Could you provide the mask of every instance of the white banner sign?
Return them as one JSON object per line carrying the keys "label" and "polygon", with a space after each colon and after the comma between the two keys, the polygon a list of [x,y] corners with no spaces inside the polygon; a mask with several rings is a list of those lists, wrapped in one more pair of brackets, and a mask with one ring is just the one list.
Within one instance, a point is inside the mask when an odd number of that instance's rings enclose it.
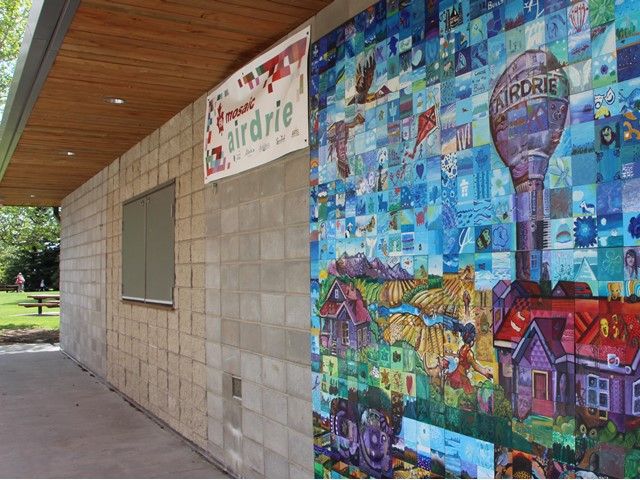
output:
{"label": "white banner sign", "polygon": [[207,97],[204,149],[205,183],[218,180],[266,163],[308,145],[308,115],[307,66],[310,37],[309,27],[259,57],[236,73]]}

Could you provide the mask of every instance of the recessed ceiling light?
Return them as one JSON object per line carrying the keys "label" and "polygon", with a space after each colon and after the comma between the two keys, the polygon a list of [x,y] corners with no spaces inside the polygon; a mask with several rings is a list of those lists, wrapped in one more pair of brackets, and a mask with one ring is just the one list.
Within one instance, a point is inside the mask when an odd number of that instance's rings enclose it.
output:
{"label": "recessed ceiling light", "polygon": [[71,151],[62,151],[61,154],[65,156],[72,157],[70,156],[75,156],[75,152]]}
{"label": "recessed ceiling light", "polygon": [[107,103],[117,105],[122,105],[126,103],[126,100],[122,98],[116,97],[105,97],[104,100]]}
{"label": "recessed ceiling light", "polygon": [[35,196],[36,195],[32,194],[31,193],[30,198],[35,198]]}

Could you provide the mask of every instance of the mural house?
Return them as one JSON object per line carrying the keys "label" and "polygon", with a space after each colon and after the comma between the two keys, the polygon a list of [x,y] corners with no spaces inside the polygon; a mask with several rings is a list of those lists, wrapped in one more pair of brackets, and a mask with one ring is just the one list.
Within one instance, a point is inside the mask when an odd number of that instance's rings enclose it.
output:
{"label": "mural house", "polygon": [[332,350],[340,356],[344,357],[347,348],[359,349],[368,346],[370,342],[370,334],[369,325],[371,318],[360,292],[354,287],[339,280],[335,280],[328,293],[319,313],[324,320],[321,336],[321,342],[323,346]]}

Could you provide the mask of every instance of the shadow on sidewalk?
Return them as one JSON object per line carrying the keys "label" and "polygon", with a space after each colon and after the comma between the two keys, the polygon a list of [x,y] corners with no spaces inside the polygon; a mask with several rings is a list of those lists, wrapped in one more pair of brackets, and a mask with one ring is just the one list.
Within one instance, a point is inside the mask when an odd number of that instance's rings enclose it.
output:
{"label": "shadow on sidewalk", "polygon": [[33,329],[18,328],[16,329],[8,329],[0,330],[0,344],[27,343],[46,343],[53,344],[59,342],[59,330]]}

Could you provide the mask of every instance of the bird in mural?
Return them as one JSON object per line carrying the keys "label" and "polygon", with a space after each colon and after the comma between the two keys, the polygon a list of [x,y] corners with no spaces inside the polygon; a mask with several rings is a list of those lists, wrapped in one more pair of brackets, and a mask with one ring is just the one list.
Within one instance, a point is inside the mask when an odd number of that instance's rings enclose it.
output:
{"label": "bird in mural", "polygon": [[374,79],[376,67],[376,60],[373,55],[369,55],[364,61],[360,61],[356,69],[356,80],[355,85],[356,93],[353,98],[349,101],[348,105],[357,104],[364,104],[375,100],[389,93],[390,90],[384,85],[378,92],[373,93],[369,93]]}

